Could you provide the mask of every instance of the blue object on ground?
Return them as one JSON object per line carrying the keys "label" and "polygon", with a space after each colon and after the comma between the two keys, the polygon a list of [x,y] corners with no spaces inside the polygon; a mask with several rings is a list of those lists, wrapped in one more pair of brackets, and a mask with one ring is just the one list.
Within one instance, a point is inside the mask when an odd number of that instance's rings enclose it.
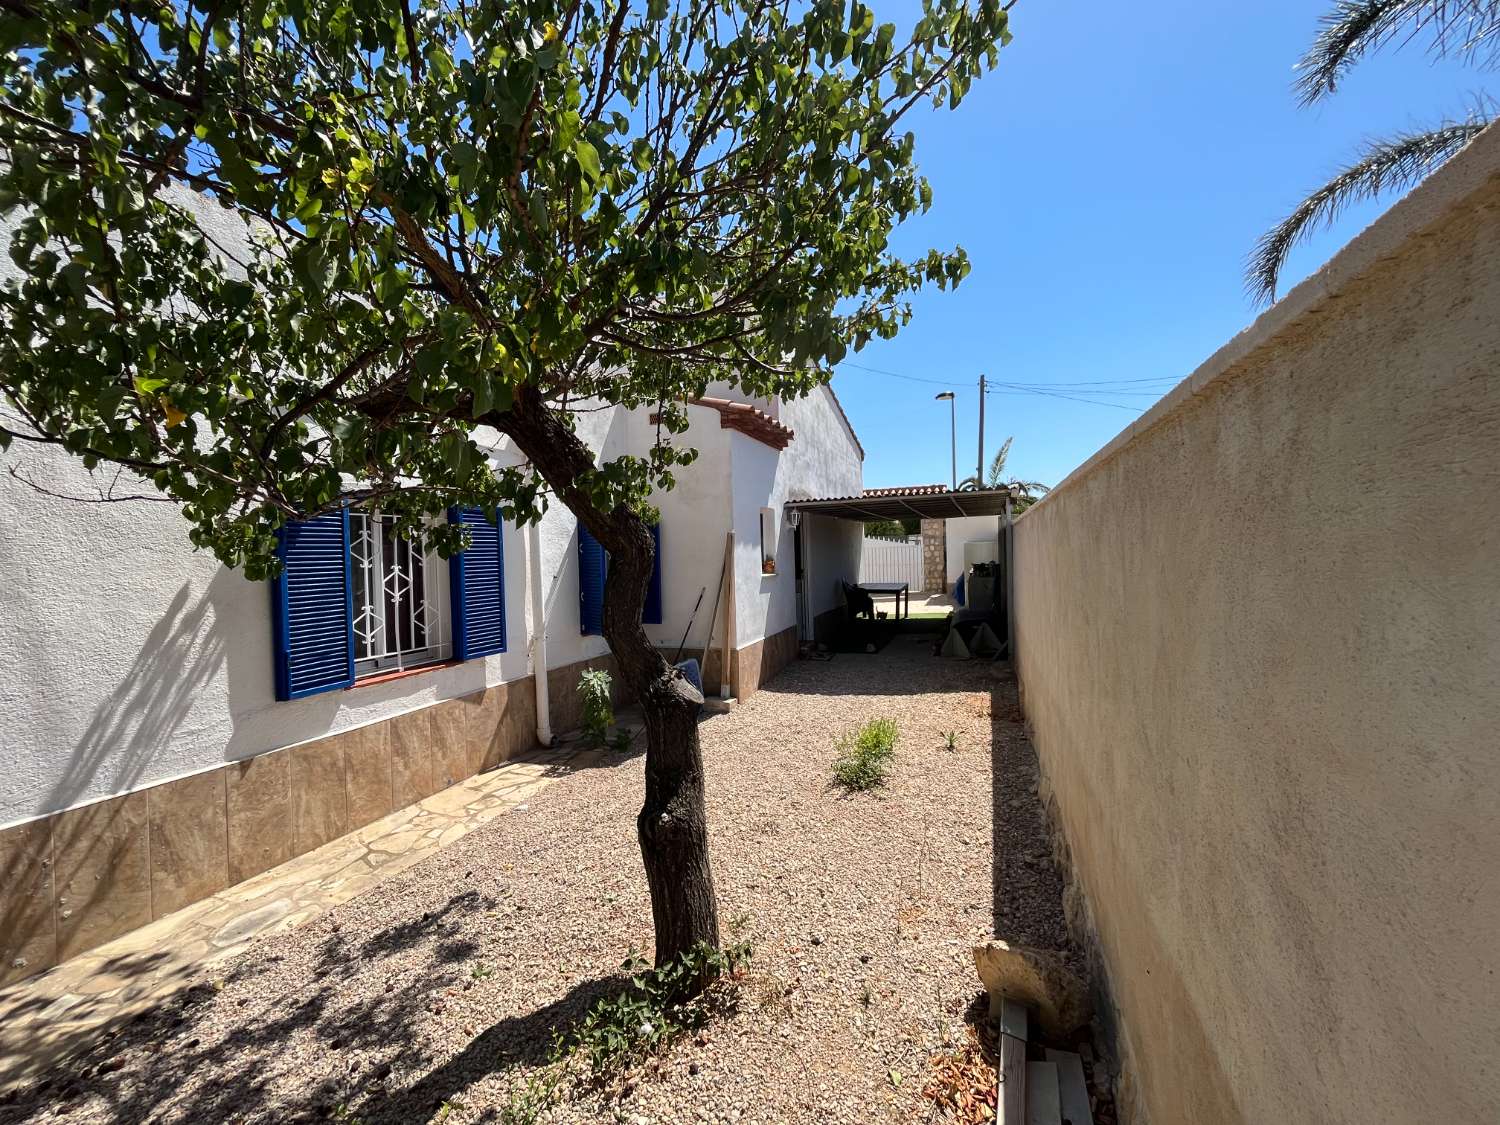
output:
{"label": "blue object on ground", "polygon": [[965,575],[961,574],[955,585],[955,591],[954,595],[956,603],[961,606],[965,604]]}
{"label": "blue object on ground", "polygon": [[692,685],[702,694],[703,686],[699,662],[696,658],[690,658],[674,665]]}

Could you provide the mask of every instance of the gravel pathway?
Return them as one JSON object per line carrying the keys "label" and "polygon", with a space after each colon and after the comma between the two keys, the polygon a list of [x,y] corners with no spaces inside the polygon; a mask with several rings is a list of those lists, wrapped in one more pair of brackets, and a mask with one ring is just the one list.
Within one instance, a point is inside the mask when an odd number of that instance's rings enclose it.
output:
{"label": "gravel pathway", "polygon": [[[921,1091],[931,1053],[964,1038],[964,1016],[980,993],[970,946],[993,933],[1035,945],[1062,946],[1061,885],[1050,863],[1035,794],[1035,760],[1021,733],[1013,683],[1005,666],[933,660],[925,640],[901,635],[880,654],[794,664],[739,709],[704,722],[712,855],[726,937],[749,940],[755,953],[734,1010],[606,1090],[574,1090],[541,1120],[563,1122],[903,1122],[927,1116]],[[0,1106],[0,1120],[219,1121],[503,1122],[529,1072],[545,1061],[553,1032],[620,985],[619,964],[633,948],[650,956],[650,912],[633,833],[644,766],[638,756],[563,776],[532,801],[302,929],[270,939]],[[847,796],[829,786],[834,737],[868,718],[894,717],[901,733],[890,783],[877,793]],[[958,751],[946,751],[942,731],[956,731]]]}

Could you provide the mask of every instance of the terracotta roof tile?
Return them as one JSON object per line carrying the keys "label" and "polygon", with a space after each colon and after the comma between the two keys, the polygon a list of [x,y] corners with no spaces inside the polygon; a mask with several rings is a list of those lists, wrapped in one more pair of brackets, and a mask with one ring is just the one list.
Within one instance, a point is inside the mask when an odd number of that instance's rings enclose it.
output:
{"label": "terracotta roof tile", "polygon": [[[721,428],[738,431],[777,450],[783,450],[793,440],[794,431],[752,404],[713,397],[703,397],[689,401],[689,405],[695,405],[715,410],[719,413]],[[654,424],[659,420],[659,414],[653,413],[649,420]]]}
{"label": "terracotta roof tile", "polygon": [[891,496],[907,496],[941,494],[949,491],[947,487],[941,484],[927,484],[929,485],[906,486],[870,489],[863,489],[863,496],[868,497]]}

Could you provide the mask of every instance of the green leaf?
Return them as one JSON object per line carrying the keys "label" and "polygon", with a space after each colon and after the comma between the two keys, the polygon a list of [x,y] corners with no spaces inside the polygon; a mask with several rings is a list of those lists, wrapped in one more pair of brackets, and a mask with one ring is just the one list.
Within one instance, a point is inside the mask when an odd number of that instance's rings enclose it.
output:
{"label": "green leaf", "polygon": [[461,434],[450,432],[443,435],[439,443],[440,453],[445,463],[456,476],[463,476],[468,472],[471,462],[473,448],[470,442]]}
{"label": "green leaf", "polygon": [[590,184],[597,183],[600,177],[600,158],[597,150],[587,141],[579,141],[574,151],[581,170]]}

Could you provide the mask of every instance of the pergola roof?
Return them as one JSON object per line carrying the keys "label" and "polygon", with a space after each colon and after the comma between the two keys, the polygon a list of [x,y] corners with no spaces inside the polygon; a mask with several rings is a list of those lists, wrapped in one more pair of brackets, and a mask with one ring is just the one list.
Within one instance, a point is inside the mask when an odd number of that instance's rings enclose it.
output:
{"label": "pergola roof", "polygon": [[968,516],[1004,515],[1007,499],[1013,495],[1008,489],[953,491],[940,484],[892,488],[867,489],[857,496],[788,500],[785,509],[862,521],[914,517],[934,519]]}

